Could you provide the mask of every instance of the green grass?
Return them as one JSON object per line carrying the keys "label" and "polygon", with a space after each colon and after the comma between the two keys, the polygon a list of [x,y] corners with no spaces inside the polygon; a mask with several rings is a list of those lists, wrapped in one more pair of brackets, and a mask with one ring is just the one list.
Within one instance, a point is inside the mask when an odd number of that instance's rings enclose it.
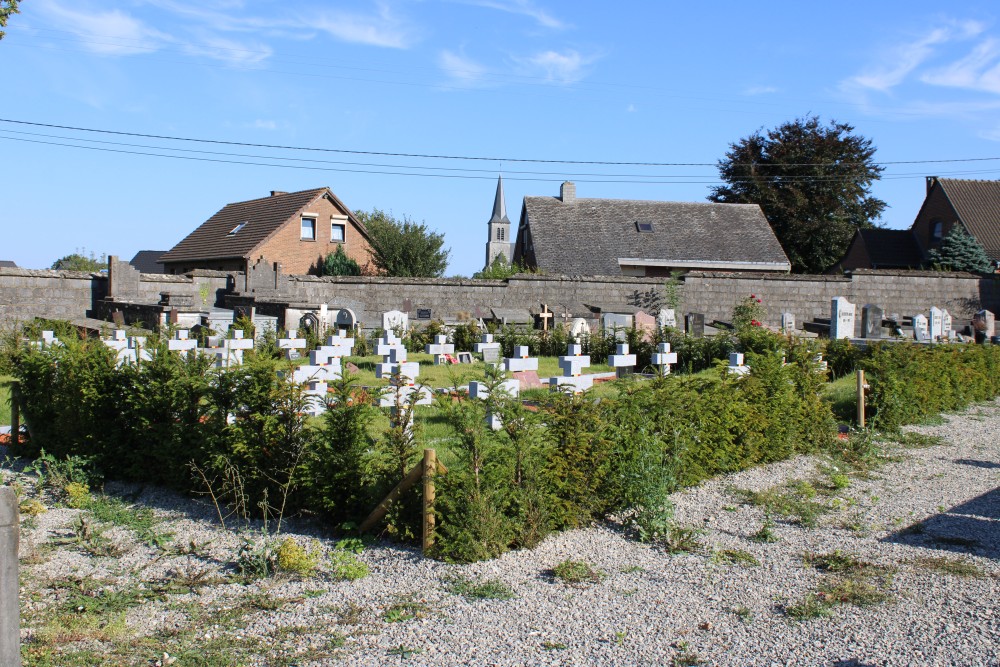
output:
{"label": "green grass", "polygon": [[819,517],[831,510],[830,504],[817,499],[825,489],[818,488],[811,482],[804,480],[794,480],[784,484],[759,491],[735,489],[734,493],[740,497],[744,503],[762,507],[767,515],[779,516],[798,523],[806,527],[813,527],[817,525]]}
{"label": "green grass", "polygon": [[851,374],[824,385],[821,394],[822,398],[829,403],[836,419],[841,422],[848,423],[853,423],[857,414],[857,395],[856,378]]}
{"label": "green grass", "polygon": [[11,421],[10,390],[6,383],[12,379],[10,376],[0,376],[0,425],[10,425]]}
{"label": "green grass", "polygon": [[580,561],[566,560],[555,566],[551,571],[552,576],[563,583],[570,585],[580,585],[592,583],[600,583],[606,575],[586,561]]}
{"label": "green grass", "polygon": [[507,600],[512,599],[516,596],[512,588],[504,582],[498,579],[477,580],[459,576],[445,581],[449,593],[462,596],[468,600]]}
{"label": "green grass", "polygon": [[713,562],[728,565],[739,565],[745,567],[752,567],[760,565],[760,561],[754,556],[745,550],[733,549],[726,549],[715,552],[712,558]]}
{"label": "green grass", "polygon": [[985,572],[981,568],[965,559],[953,559],[945,557],[935,557],[926,556],[916,558],[912,563],[921,568],[937,573],[970,578],[980,578],[985,576]]}
{"label": "green grass", "polygon": [[134,506],[128,504],[117,498],[101,495],[93,495],[85,507],[91,512],[96,520],[105,523],[109,523],[133,530],[139,539],[148,545],[163,548],[173,535],[159,530],[160,521],[151,508]]}

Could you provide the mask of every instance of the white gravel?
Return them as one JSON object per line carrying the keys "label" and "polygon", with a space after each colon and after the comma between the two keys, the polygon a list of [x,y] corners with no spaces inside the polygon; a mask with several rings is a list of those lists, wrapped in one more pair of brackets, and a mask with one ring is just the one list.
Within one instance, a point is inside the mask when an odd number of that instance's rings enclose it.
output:
{"label": "white gravel", "polygon": [[[729,492],[733,487],[760,490],[791,479],[814,477],[819,459],[803,457],[713,480],[674,496],[678,523],[704,526],[704,553],[672,555],[632,540],[612,523],[552,536],[535,550],[512,552],[494,561],[458,566],[423,559],[415,550],[384,544],[367,549],[360,557],[372,567],[370,577],[354,582],[272,579],[248,586],[229,582],[129,610],[129,630],[140,635],[186,626],[180,602],[216,609],[252,590],[291,600],[277,611],[252,611],[235,627],[204,625],[205,634],[222,633],[233,639],[260,636],[283,652],[319,645],[335,632],[346,635],[346,644],[327,657],[301,664],[385,665],[669,665],[676,659],[697,658],[710,665],[957,665],[1000,666],[1000,402],[981,405],[940,425],[912,429],[946,438],[948,445],[900,451],[897,459],[841,492],[842,508],[823,516],[815,529],[779,522],[773,527],[780,541],[765,544],[748,539],[762,524],[762,510],[743,504]],[[94,558],[68,547],[46,553],[44,562],[26,565],[22,638],[30,643],[42,612],[54,603],[42,585],[46,580],[74,576],[121,586],[154,580],[184,567],[224,572],[240,546],[239,536],[219,530],[212,509],[165,492],[146,492],[138,499],[167,516],[177,545],[204,544],[198,556],[169,555],[141,544],[119,558]],[[829,617],[795,622],[782,613],[782,604],[799,601],[827,576],[803,564],[802,552],[831,552],[835,549],[896,570],[890,588],[893,601],[869,607],[837,605]],[[516,599],[470,601],[448,592],[442,579],[455,574],[477,579],[500,579],[514,588]],[[64,508],[40,514],[35,529],[23,531],[22,560],[72,523],[78,511]],[[586,560],[608,575],[601,583],[575,588],[555,581],[547,572],[564,559]],[[982,569],[984,577],[958,577],[915,565],[918,557],[962,558]],[[383,619],[384,610],[402,599],[423,605],[423,617],[392,624]],[[761,561],[759,568],[719,564],[710,554],[721,549],[744,549]],[[320,536],[319,532],[294,525],[295,535]],[[923,533],[900,531],[923,521]],[[344,619],[347,606],[356,606],[356,617]],[[271,664],[265,653],[250,664]],[[278,628],[302,628],[277,635]],[[128,530],[117,537],[127,543]]]}

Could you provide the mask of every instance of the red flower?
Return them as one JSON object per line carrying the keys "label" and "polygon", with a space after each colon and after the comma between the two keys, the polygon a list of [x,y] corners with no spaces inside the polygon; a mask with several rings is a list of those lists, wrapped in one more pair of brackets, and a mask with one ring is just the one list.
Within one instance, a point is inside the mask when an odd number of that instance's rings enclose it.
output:
{"label": "red flower", "polygon": [[762,303],[762,300],[759,298],[756,299],[757,303]]}
{"label": "red flower", "polygon": [[757,298],[755,294],[751,294],[750,297],[751,299],[755,299]]}

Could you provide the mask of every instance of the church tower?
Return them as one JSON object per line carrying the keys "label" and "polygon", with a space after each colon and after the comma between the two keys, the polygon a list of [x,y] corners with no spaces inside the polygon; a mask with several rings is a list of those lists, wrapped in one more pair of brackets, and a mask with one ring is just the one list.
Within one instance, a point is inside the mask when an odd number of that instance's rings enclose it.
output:
{"label": "church tower", "polygon": [[508,263],[512,260],[513,241],[511,237],[510,222],[507,216],[503,189],[502,176],[498,176],[498,181],[492,216],[488,224],[488,240],[486,246],[486,268],[490,266],[497,256],[503,254]]}

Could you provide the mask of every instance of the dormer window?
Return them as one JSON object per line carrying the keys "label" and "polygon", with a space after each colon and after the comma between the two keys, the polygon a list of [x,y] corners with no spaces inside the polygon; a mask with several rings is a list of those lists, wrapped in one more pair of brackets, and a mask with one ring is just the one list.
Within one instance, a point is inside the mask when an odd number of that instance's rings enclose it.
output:
{"label": "dormer window", "polygon": [[653,233],[653,224],[650,222],[646,222],[636,221],[635,224],[637,231],[641,233]]}
{"label": "dormer window", "polygon": [[227,235],[235,235],[245,227],[248,223],[248,221],[244,221],[235,226]]}

